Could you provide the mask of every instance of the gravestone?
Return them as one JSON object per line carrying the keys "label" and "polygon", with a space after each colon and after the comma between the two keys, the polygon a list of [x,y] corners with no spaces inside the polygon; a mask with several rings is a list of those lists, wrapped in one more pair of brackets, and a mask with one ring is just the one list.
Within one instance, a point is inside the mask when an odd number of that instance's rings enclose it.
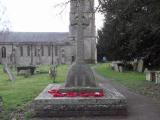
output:
{"label": "gravestone", "polygon": [[119,72],[118,63],[112,63],[113,65],[114,70],[118,72]]}
{"label": "gravestone", "polygon": [[[17,68],[17,75],[19,75],[20,71],[22,74],[30,74],[33,75],[36,68],[36,66],[32,66],[31,64],[30,66],[17,66],[16,68]],[[21,71],[22,71],[22,72]]]}
{"label": "gravestone", "polygon": [[156,76],[156,84],[160,84],[160,71],[157,71]]}
{"label": "gravestone", "polygon": [[10,69],[7,64],[4,64],[3,68],[5,72],[8,76],[11,81],[15,80],[15,77]]}
{"label": "gravestone", "polygon": [[50,68],[49,73],[50,77],[53,79],[53,83],[54,83],[57,75],[57,66],[55,66],[57,65],[53,66]]}
{"label": "gravestone", "polygon": [[160,84],[160,71],[148,71],[144,72],[146,73],[146,80],[149,81],[157,83],[155,84]]}
{"label": "gravestone", "polygon": [[19,71],[17,75],[18,75],[30,76],[31,75],[31,71],[29,69],[27,70],[23,70]]}
{"label": "gravestone", "polygon": [[105,62],[107,61],[107,58],[104,56],[103,55],[102,61]]}
{"label": "gravestone", "polygon": [[143,67],[144,63],[142,59],[138,61],[137,70],[139,72],[143,72]]}
{"label": "gravestone", "polygon": [[123,72],[124,70],[123,66],[119,66],[119,72]]}
{"label": "gravestone", "polygon": [[120,61],[116,61],[112,62],[113,71],[114,70],[118,72],[123,72],[123,63]]}
{"label": "gravestone", "polygon": [[3,108],[3,100],[1,96],[0,97],[0,112],[2,112]]}
{"label": "gravestone", "polygon": [[133,64],[132,62],[133,68],[134,69],[132,70],[137,71],[137,68],[138,64],[137,59],[134,59]]}

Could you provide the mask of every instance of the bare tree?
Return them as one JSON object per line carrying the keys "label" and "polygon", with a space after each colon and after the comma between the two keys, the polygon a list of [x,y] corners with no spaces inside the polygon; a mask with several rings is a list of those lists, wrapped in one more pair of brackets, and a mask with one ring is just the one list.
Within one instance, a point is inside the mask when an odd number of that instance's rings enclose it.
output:
{"label": "bare tree", "polygon": [[[73,1],[79,1],[77,0],[68,0],[64,2],[62,2],[60,3],[55,5],[54,8],[61,7],[62,9],[59,14],[61,14],[66,10],[67,6],[67,4],[68,6],[70,2]],[[98,5],[96,6],[94,12],[95,10],[95,13],[99,10],[101,5],[105,4],[106,1],[104,0],[98,0]],[[92,0],[87,0],[90,1]]]}
{"label": "bare tree", "polygon": [[10,25],[10,23],[7,13],[7,8],[4,2],[4,0],[0,0],[0,30],[1,34],[3,32],[9,31],[11,23]]}

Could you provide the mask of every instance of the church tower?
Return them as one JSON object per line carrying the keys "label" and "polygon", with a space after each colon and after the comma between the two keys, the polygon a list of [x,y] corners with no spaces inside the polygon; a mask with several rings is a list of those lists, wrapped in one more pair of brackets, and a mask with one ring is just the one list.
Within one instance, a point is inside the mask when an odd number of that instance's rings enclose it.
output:
{"label": "church tower", "polygon": [[[85,0],[84,13],[84,20],[86,24],[89,24],[89,26],[85,28],[84,29],[84,43],[85,47],[84,49],[85,53],[84,54],[86,63],[96,63],[97,61],[97,55],[96,42],[96,38],[95,23],[95,19],[94,4],[94,0]],[[76,48],[76,43],[77,36],[76,38],[77,34],[76,36],[77,32],[77,28],[75,24],[74,26],[75,19],[76,21],[77,13],[78,3],[77,1],[79,0],[71,0],[70,7],[70,37],[72,41],[73,39],[73,42],[75,45]],[[73,48],[74,56],[76,53],[76,49],[75,47],[74,50]]]}

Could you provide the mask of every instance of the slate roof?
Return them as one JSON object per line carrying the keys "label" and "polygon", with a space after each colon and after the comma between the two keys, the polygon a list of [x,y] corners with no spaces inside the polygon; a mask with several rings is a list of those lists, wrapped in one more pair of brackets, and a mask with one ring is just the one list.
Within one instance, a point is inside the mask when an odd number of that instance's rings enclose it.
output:
{"label": "slate roof", "polygon": [[36,43],[39,42],[55,42],[57,43],[66,42],[68,41],[68,37],[69,33],[67,32],[10,32],[8,33],[0,33],[0,42],[3,43],[27,43],[31,42],[35,43],[36,41]]}

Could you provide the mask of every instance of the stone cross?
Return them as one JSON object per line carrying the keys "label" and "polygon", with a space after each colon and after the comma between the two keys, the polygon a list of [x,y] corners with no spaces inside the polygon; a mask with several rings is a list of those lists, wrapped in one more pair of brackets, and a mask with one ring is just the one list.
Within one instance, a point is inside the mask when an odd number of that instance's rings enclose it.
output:
{"label": "stone cross", "polygon": [[[95,88],[97,87],[97,84],[96,84],[94,75],[91,69],[88,65],[85,64],[84,59],[84,31],[85,27],[89,26],[89,23],[86,18],[84,13],[86,0],[76,0],[77,6],[77,16],[75,16],[74,21],[71,25],[76,25],[77,29],[77,37],[76,44],[77,42],[76,55],[76,63],[72,65],[68,73],[67,79],[65,85],[66,88],[76,88],[74,89],[82,88],[86,89]],[[73,0],[70,1],[73,2]],[[75,0],[74,1],[75,3]]]}
{"label": "stone cross", "polygon": [[77,9],[78,13],[77,12],[78,16],[75,16],[75,22],[73,22],[77,27],[77,50],[76,56],[77,60],[76,58],[76,63],[84,63],[84,28],[88,26],[89,24],[84,15],[84,11],[85,3],[84,5],[85,0],[77,0],[77,7],[78,11]]}

